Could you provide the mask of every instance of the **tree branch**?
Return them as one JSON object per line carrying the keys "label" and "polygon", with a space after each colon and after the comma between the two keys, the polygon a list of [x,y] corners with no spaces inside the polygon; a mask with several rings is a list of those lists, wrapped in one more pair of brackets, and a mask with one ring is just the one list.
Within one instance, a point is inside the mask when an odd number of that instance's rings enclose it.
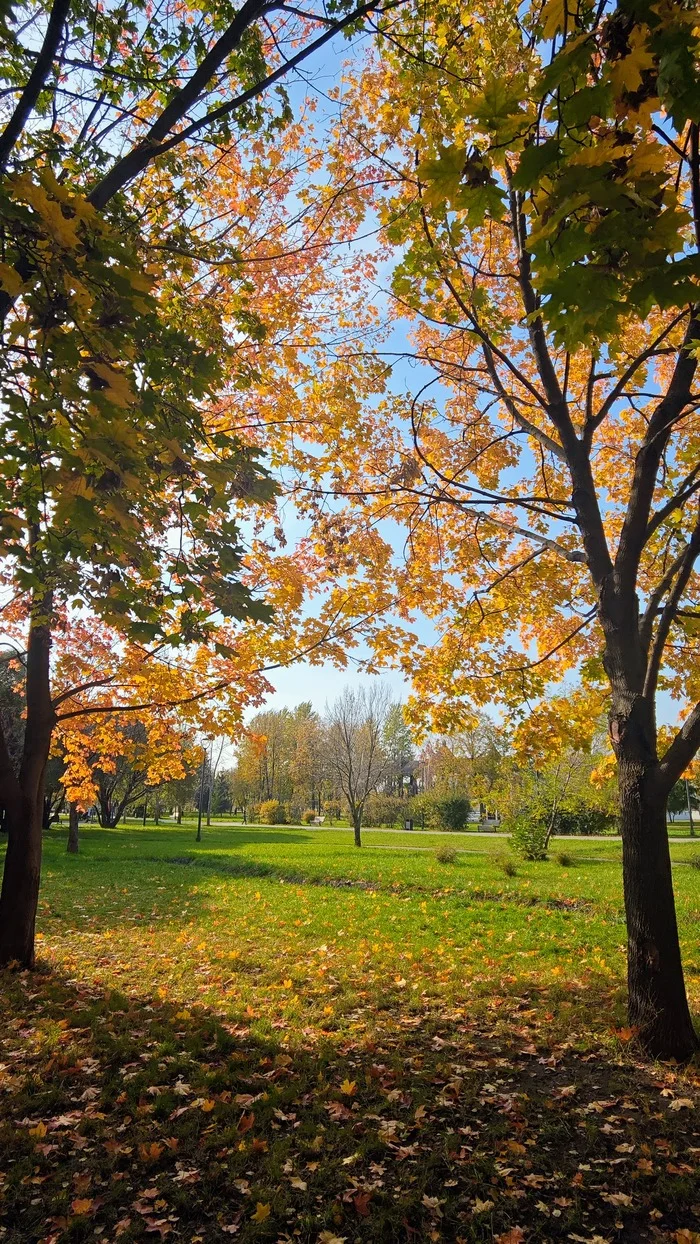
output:
{"label": "tree branch", "polygon": [[693,759],[700,746],[700,703],[697,703],[676,735],[660,762],[659,771],[662,789],[668,792],[683,773]]}
{"label": "tree branch", "polygon": [[4,171],[8,159],[12,150],[36,104],[44,85],[58,48],[70,6],[71,0],[54,0],[41,49],[29,78],[21,94],[11,118],[0,136],[0,172]]}
{"label": "tree branch", "polygon": [[673,426],[690,400],[691,389],[698,362],[689,350],[700,339],[700,321],[694,316],[689,323],[666,395],[658,404],[650,420],[642,446],[637,454],[629,501],[615,559],[615,569],[621,589],[628,593],[634,592],[641,554],[644,546],[659,464]]}

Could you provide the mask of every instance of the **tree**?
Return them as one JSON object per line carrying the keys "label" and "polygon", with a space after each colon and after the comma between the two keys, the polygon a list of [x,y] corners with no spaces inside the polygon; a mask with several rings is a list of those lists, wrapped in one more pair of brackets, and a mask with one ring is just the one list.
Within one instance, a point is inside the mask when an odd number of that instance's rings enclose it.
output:
{"label": "tree", "polygon": [[222,770],[217,774],[214,782],[211,809],[214,816],[232,812],[234,800],[234,770]]}
{"label": "tree", "polygon": [[391,794],[395,789],[401,797],[404,792],[404,780],[411,782],[416,764],[416,754],[410,729],[405,719],[402,705],[396,703],[389,711],[385,728],[383,741],[390,763],[390,769],[387,779],[387,786]]}
{"label": "tree", "polygon": [[215,617],[267,616],[243,582],[237,512],[269,497],[272,490],[255,452],[216,418],[216,396],[237,374],[236,349],[226,344],[222,324],[260,338],[263,329],[247,307],[248,281],[241,276],[236,302],[228,298],[226,318],[187,294],[200,266],[239,261],[191,208],[197,189],[238,134],[273,133],[291,115],[285,94],[266,94],[288,71],[376,6],[336,6],[335,17],[248,0],[238,8],[157,8],[135,0],[117,8],[39,2],[3,13],[3,86],[8,121],[0,137],[2,388],[3,445],[0,460],[0,547],[12,589],[27,597],[26,712],[22,759],[17,770],[0,738],[0,789],[9,836],[0,903],[0,961],[32,965],[41,855],[41,812],[44,776],[54,725],[50,652],[57,617],[66,606],[90,608],[132,639],[185,643],[207,637]]}
{"label": "tree", "polygon": [[385,732],[393,707],[388,690],[382,685],[356,691],[348,687],[326,712],[325,719],[328,768],[334,776],[347,802],[353,825],[355,846],[362,847],[361,830],[363,814],[367,798],[388,775],[391,768],[391,758],[384,745]]}
{"label": "tree", "polygon": [[[397,256],[392,279],[393,309],[412,321],[411,345],[425,382],[418,393],[391,392],[365,406],[350,432],[317,411],[294,436],[325,444],[335,496],[349,499],[331,520],[349,546],[371,527],[375,544],[374,599],[400,596],[404,637],[393,619],[377,652],[413,675],[412,720],[454,730],[476,704],[537,705],[549,686],[576,669],[607,711],[617,769],[627,922],[629,1021],[649,1053],[686,1059],[697,1047],[683,980],[666,827],[666,800],[700,745],[697,658],[700,467],[695,429],[700,221],[698,30],[690,8],[673,1],[661,15],[650,5],[550,1],[524,10],[509,2],[475,13],[451,4],[427,14],[421,5],[399,12],[381,56],[344,96],[339,127],[349,165],[384,161],[384,187],[376,206]],[[686,718],[668,746],[659,743],[655,700],[661,684],[686,705]],[[377,533],[379,519],[408,528],[405,563],[397,571],[395,549]],[[429,614],[437,637],[422,645],[407,623],[411,607]],[[308,466],[310,486],[326,492],[313,465]]]}

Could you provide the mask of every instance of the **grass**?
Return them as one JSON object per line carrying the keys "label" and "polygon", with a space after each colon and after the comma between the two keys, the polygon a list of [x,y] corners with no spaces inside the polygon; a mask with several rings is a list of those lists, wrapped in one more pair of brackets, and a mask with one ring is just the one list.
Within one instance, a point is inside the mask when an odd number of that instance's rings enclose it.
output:
{"label": "grass", "polygon": [[[53,830],[47,839],[39,921],[41,972],[0,976],[5,1004],[0,1061],[0,1239],[3,1244],[92,1240],[253,1241],[318,1244],[382,1241],[655,1240],[700,1241],[698,1073],[641,1063],[624,1018],[624,944],[618,842],[568,842],[569,865],[519,863],[514,877],[503,874],[504,840],[477,838],[444,864],[435,856],[447,839],[366,831],[363,851],[353,848],[347,831],[210,827],[196,845],[191,825],[109,831],[83,828],[80,855],[66,857],[63,831]],[[700,1010],[700,873],[687,865],[693,844],[671,845],[689,993]]]}

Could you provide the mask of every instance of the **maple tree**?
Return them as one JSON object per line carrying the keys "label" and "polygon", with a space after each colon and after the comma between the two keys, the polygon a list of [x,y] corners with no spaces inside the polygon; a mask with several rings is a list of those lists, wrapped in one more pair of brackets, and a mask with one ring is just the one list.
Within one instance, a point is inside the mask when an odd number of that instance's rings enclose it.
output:
{"label": "maple tree", "polygon": [[[700,268],[699,42],[695,9],[681,2],[605,4],[549,2],[523,11],[514,5],[401,9],[377,56],[344,94],[339,110],[337,150],[355,167],[377,171],[375,210],[395,256],[388,299],[393,316],[410,324],[411,347],[385,354],[357,338],[338,362],[338,381],[353,354],[363,351],[374,392],[343,420],[313,402],[301,425],[314,451],[304,455],[300,430],[288,454],[311,497],[337,499],[319,514],[316,531],[337,576],[368,583],[372,601],[394,612],[375,644],[376,659],[397,663],[413,678],[412,720],[453,731],[477,705],[531,706],[533,738],[547,690],[575,669],[589,694],[588,732],[606,709],[615,756],[623,843],[630,1025],[650,1053],[688,1057],[698,1046],[687,1003],[677,932],[666,825],[666,798],[700,746],[697,643],[698,611],[696,561],[700,546],[696,371],[700,337],[696,305]],[[685,706],[685,717],[668,739],[656,729],[657,696],[663,690]],[[414,388],[386,377],[397,353],[412,360],[422,379]],[[435,638],[424,643],[409,623],[412,609],[430,617]],[[380,525],[389,519],[408,531],[403,559]]]}
{"label": "maple tree", "polygon": [[[32,964],[41,853],[40,796],[55,719],[50,650],[57,617],[66,606],[91,610],[131,641],[204,642],[218,618],[270,617],[241,576],[240,516],[274,491],[254,449],[217,417],[216,398],[227,388],[244,389],[247,371],[234,346],[265,335],[259,317],[248,308],[251,282],[225,225],[218,230],[194,208],[205,183],[228,153],[237,171],[258,179],[265,146],[292,118],[282,79],[342,30],[352,30],[377,4],[334,3],[322,12],[248,0],[239,7],[158,6],[135,0],[116,9],[64,0],[2,11],[4,127],[0,136],[2,391],[3,448],[0,463],[0,547],[9,592],[28,600],[24,745],[18,771],[1,744],[2,799],[9,837],[0,907],[0,960]],[[218,264],[231,271],[224,314],[214,297]],[[206,284],[201,299],[189,292],[198,276]]]}

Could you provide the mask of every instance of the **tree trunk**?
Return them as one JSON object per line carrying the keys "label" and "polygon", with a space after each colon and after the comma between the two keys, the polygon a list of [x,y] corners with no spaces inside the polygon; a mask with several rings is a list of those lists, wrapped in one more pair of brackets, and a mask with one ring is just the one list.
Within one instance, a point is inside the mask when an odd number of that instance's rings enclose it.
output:
{"label": "tree trunk", "polygon": [[77,854],[79,850],[79,833],[78,810],[76,805],[72,801],[69,805],[69,830],[66,850],[69,853]]}
{"label": "tree trunk", "polygon": [[35,963],[34,938],[40,879],[42,848],[42,822],[43,796],[33,799],[23,798],[18,808],[8,811],[8,842],[0,900],[0,965],[15,963],[24,968],[33,968]]}
{"label": "tree trunk", "polygon": [[23,968],[33,968],[35,962],[34,939],[41,869],[44,780],[55,717],[51,701],[49,677],[51,636],[50,627],[51,599],[49,594],[32,600],[32,614],[26,658],[26,720],[23,752],[19,775],[15,775],[9,763],[4,739],[0,740],[0,771],[2,775],[2,797],[7,817],[8,839],[0,898],[0,966],[17,962]]}
{"label": "tree trunk", "polygon": [[358,848],[362,846],[361,831],[361,817],[358,813],[353,815],[354,845]]}
{"label": "tree trunk", "polygon": [[688,1007],[679,945],[666,818],[666,793],[659,788],[655,770],[625,756],[624,745],[618,748],[618,777],[623,858],[624,891],[628,941],[628,1000],[630,1024],[638,1033],[645,1050],[654,1057],[688,1059],[699,1047]]}

